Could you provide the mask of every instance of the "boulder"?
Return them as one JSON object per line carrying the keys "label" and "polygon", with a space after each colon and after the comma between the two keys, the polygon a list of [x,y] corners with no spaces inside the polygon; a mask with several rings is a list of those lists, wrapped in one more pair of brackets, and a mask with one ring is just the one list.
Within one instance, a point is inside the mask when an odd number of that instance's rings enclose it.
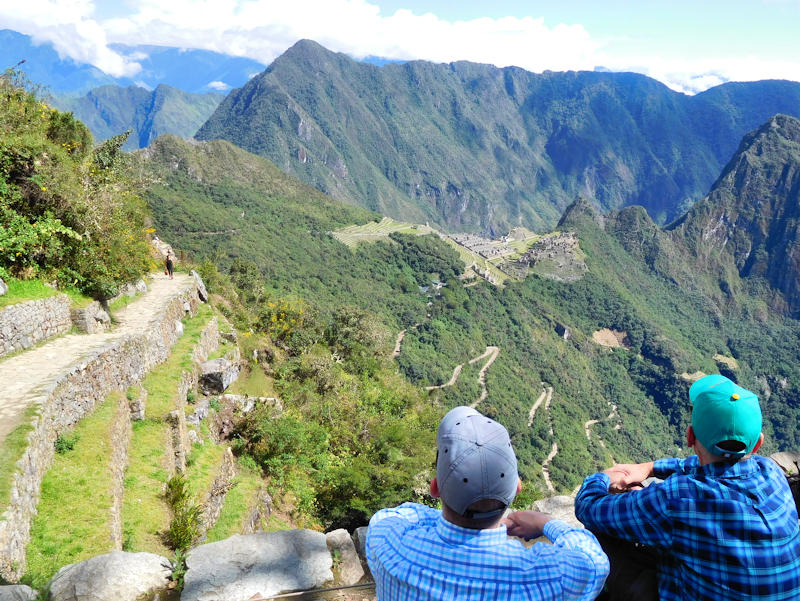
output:
{"label": "boulder", "polygon": [[334,560],[334,567],[337,574],[336,580],[338,584],[347,586],[357,583],[364,575],[364,570],[354,544],[353,540],[347,530],[343,529],[339,529],[331,532],[326,535],[326,540],[328,548]]}
{"label": "boulder", "polygon": [[60,569],[50,582],[49,587],[49,601],[106,601],[112,599],[116,601],[137,601],[144,596],[167,588],[172,574],[172,565],[168,559],[152,553],[132,553],[118,551],[107,554],[96,556],[82,562],[68,565]]}
{"label": "boulder", "polygon": [[367,526],[357,527],[353,534],[354,539],[357,551],[362,558],[366,559],[366,543],[368,527]]}
{"label": "boulder", "polygon": [[201,277],[194,269],[190,273],[195,281],[199,299],[203,302],[208,302],[208,293]]}
{"label": "boulder", "polygon": [[770,458],[778,464],[788,476],[800,474],[800,453],[788,451],[782,451],[770,455]]}
{"label": "boulder", "polygon": [[199,385],[201,392],[205,395],[218,395],[224,392],[232,382],[238,378],[240,369],[239,365],[223,358],[203,362],[200,366],[201,372],[199,380]]}
{"label": "boulder", "polygon": [[576,519],[574,511],[574,497],[570,496],[556,496],[538,500],[533,503],[534,510],[553,515],[555,518],[563,521],[574,527],[583,528],[583,525]]}
{"label": "boulder", "polygon": [[253,597],[270,597],[281,593],[319,588],[333,579],[331,556],[327,548],[325,535],[311,530],[288,530],[268,533],[261,532],[247,535],[236,535],[225,540],[200,546],[191,551],[186,559],[187,571],[185,575],[181,601],[204,601],[212,599],[249,599]]}
{"label": "boulder", "polygon": [[0,601],[35,601],[38,597],[38,592],[25,585],[8,585],[6,586],[0,586]]}
{"label": "boulder", "polygon": [[6,283],[0,278],[0,296],[1,296],[7,293],[9,288],[8,287]]}

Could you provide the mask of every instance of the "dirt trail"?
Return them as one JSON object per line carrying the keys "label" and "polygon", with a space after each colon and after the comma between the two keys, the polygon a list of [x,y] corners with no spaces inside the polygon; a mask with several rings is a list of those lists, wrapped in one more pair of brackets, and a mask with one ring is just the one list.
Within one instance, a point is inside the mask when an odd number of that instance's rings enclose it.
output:
{"label": "dirt trail", "polygon": [[482,392],[478,400],[471,406],[474,407],[488,397],[488,391],[485,382],[485,374],[488,369],[497,358],[500,350],[499,347],[493,346],[487,346],[484,354],[469,361],[470,365],[488,356],[488,359],[479,372],[478,379],[482,389]]}
{"label": "dirt trail", "polygon": [[110,332],[98,334],[71,334],[57,338],[40,346],[4,360],[0,362],[0,442],[20,423],[26,410],[30,405],[44,401],[49,386],[72,367],[88,359],[95,352],[111,342],[146,329],[147,325],[161,314],[170,300],[192,284],[192,278],[184,274],[176,274],[173,280],[157,273],[145,294],[114,314],[117,324]]}
{"label": "dirt trail", "polygon": [[550,452],[545,460],[542,465],[542,472],[544,480],[549,492],[554,493],[556,492],[554,487],[550,478],[549,464],[558,452],[558,445],[554,442],[551,448]]}
{"label": "dirt trail", "polygon": [[406,334],[407,330],[403,329],[405,330],[400,331],[397,337],[395,346],[393,352],[391,356],[392,358],[396,358],[400,354],[403,340]]}
{"label": "dirt trail", "polygon": [[[485,351],[480,355],[468,361],[470,365],[488,357],[488,359],[479,372],[478,377],[478,381],[482,389],[481,396],[470,406],[474,408],[488,396],[488,391],[485,382],[485,374],[488,369],[496,359],[500,351],[499,347],[493,346],[487,346]],[[445,384],[425,387],[426,391],[430,391],[452,386],[456,383],[465,364],[460,364],[455,367],[452,375],[449,381]]]}
{"label": "dirt trail", "polygon": [[[547,390],[543,389],[542,392],[536,401],[532,406],[529,412],[529,419],[528,426],[531,427],[532,426],[534,417],[537,410],[542,403],[548,397],[548,408],[549,406],[549,399],[552,395],[552,386]],[[544,385],[544,383],[541,384]]]}
{"label": "dirt trail", "polygon": [[[541,382],[542,392],[532,406],[529,412],[529,417],[528,426],[532,427],[534,417],[538,409],[544,401],[545,406],[544,410],[546,411],[549,422],[549,436],[554,437],[554,431],[550,414],[550,408],[553,392],[553,386],[546,386],[545,382]],[[542,464],[542,473],[545,484],[550,493],[555,493],[555,489],[550,478],[549,465],[558,452],[558,446],[556,442],[553,442],[550,452]]]}
{"label": "dirt trail", "polygon": [[[591,442],[592,438],[591,433],[591,426],[592,426],[603,421],[607,421],[618,417],[618,406],[609,402],[609,406],[611,407],[611,411],[606,418],[589,420],[584,423],[585,432],[587,439]],[[598,436],[597,439],[599,445],[608,452],[608,450],[602,438]],[[616,429],[620,429],[622,425],[618,422],[614,427]],[[612,460],[613,462],[613,455]]]}

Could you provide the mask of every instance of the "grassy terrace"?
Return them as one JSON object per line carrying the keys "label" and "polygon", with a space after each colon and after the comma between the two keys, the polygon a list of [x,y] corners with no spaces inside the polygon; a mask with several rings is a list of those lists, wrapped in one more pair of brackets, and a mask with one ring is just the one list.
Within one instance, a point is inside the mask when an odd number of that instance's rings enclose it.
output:
{"label": "grassy terrace", "polygon": [[169,358],[149,373],[142,383],[148,393],[145,420],[134,423],[123,500],[123,536],[125,549],[131,551],[145,551],[170,555],[162,535],[169,525],[170,514],[163,496],[164,486],[169,477],[171,457],[166,456],[166,447],[170,431],[165,418],[169,412],[175,408],[177,387],[183,371],[192,368],[192,352],[200,337],[202,330],[212,316],[212,309],[207,305],[201,305],[196,316],[184,320],[185,329],[183,335],[175,345]]}
{"label": "grassy terrace", "polygon": [[8,286],[9,290],[6,294],[0,297],[0,310],[8,306],[27,301],[48,298],[64,292],[69,298],[73,307],[82,307],[91,303],[93,299],[71,289],[67,289],[61,290],[52,288],[46,285],[40,280],[25,280],[9,279],[4,281]]}
{"label": "grassy terrace", "polygon": [[34,588],[42,589],[60,567],[111,551],[110,507],[112,503],[110,454],[111,450],[110,427],[115,405],[121,393],[112,393],[93,413],[78,424],[72,433],[60,439],[73,444],[62,444],[42,482],[41,496],[32,527],[31,540],[27,550],[27,579]]}
{"label": "grassy terrace", "polygon": [[207,533],[207,542],[213,542],[225,539],[235,534],[241,533],[243,525],[256,501],[257,494],[263,483],[260,473],[255,467],[247,465],[239,461],[236,466],[237,474],[234,486],[228,491],[222,511],[217,522]]}
{"label": "grassy terrace", "polygon": [[388,237],[390,233],[396,232],[421,235],[433,233],[437,233],[436,230],[428,226],[395,221],[385,216],[380,222],[370,222],[359,226],[355,225],[347,227],[332,233],[333,236],[346,245],[350,247],[354,247],[360,242],[371,242]]}

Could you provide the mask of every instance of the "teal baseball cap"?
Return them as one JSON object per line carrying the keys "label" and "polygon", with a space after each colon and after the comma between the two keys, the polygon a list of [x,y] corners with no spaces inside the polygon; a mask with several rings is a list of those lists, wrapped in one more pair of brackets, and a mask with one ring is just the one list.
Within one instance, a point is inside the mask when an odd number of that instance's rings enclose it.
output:
{"label": "teal baseball cap", "polygon": [[[750,391],[739,386],[729,379],[721,375],[709,375],[698,380],[689,388],[689,395],[692,406],[692,426],[696,437],[705,448],[714,455],[730,458],[743,456],[752,451],[760,437],[762,429],[762,415],[757,395]],[[739,450],[731,450],[730,445],[718,446],[726,441],[738,441],[744,446]]]}

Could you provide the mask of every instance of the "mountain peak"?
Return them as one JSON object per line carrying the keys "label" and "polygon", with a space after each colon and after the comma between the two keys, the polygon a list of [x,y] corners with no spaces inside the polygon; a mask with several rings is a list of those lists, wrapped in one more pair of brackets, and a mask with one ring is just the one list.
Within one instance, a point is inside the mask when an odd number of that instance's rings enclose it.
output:
{"label": "mountain peak", "polygon": [[732,262],[741,277],[765,278],[775,288],[783,292],[787,306],[789,314],[800,315],[800,242],[797,237],[800,226],[800,120],[779,113],[746,136],[707,197],[695,205],[688,214],[671,228],[686,241],[699,259],[717,261],[724,265]]}

